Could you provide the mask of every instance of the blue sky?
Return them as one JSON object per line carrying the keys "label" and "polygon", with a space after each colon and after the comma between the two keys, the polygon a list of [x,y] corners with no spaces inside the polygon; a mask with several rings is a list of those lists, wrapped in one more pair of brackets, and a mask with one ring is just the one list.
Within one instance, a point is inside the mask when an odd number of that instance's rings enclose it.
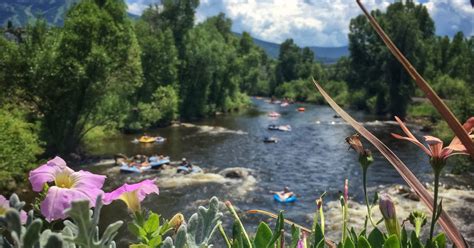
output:
{"label": "blue sky", "polygon": [[[201,4],[197,11],[197,22],[202,21],[209,17],[222,12],[233,21],[233,31],[240,33],[246,31],[256,38],[272,42],[279,43],[288,38],[292,38],[301,46],[340,46],[347,45],[348,28],[350,19],[362,13],[354,0],[200,0]],[[435,21],[437,34],[451,36],[458,31],[463,31],[466,36],[474,36],[474,9],[470,4],[470,0],[414,0],[425,5]],[[139,15],[149,4],[160,2],[156,0],[126,0],[130,12]],[[393,0],[362,0],[368,9],[385,9]]]}

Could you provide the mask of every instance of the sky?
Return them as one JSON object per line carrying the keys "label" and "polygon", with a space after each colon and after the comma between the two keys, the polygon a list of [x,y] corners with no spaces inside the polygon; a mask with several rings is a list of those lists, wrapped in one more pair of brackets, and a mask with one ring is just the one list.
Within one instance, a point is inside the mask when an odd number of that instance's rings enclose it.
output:
{"label": "sky", "polygon": [[[196,15],[197,22],[202,22],[208,17],[216,15],[222,12],[233,21],[232,31],[240,33],[247,31],[255,38],[279,44],[288,38],[293,38],[296,43],[301,46],[324,46],[329,47],[344,46],[348,44],[349,23],[351,19],[362,13],[355,0],[201,0]],[[457,31],[463,31],[466,36],[474,36],[474,9],[471,5],[469,0],[415,0],[415,2],[424,4],[427,8],[435,23],[437,35],[447,35],[452,37]],[[156,0],[126,0],[129,12],[138,15],[150,4],[160,2]],[[385,10],[388,5],[395,0],[362,0],[368,10],[380,9]]]}

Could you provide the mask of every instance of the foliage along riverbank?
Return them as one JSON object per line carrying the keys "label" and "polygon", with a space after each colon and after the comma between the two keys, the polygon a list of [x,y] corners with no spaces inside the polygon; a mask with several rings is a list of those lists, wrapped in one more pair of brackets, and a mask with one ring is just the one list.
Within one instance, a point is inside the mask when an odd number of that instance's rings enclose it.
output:
{"label": "foliage along riverbank", "polygon": [[[118,130],[141,130],[167,124],[176,119],[193,119],[241,108],[249,103],[247,95],[259,95],[285,97],[300,101],[323,103],[321,96],[316,92],[309,78],[318,78],[338,103],[381,115],[428,116],[433,123],[440,118],[426,105],[409,105],[412,96],[420,96],[409,77],[376,36],[363,16],[351,20],[349,37],[350,57],[341,59],[336,65],[322,65],[314,61],[314,54],[309,48],[299,48],[291,38],[283,42],[277,60],[273,60],[254,44],[250,35],[244,32],[240,38],[231,33],[232,22],[222,14],[195,25],[195,11],[199,4],[196,0],[174,2],[165,0],[163,7],[150,6],[137,21],[127,17],[125,3],[121,1],[105,1],[83,0],[69,10],[63,27],[50,26],[42,20],[38,20],[23,28],[7,25],[0,40],[0,102],[2,119],[12,119],[1,122],[0,147],[1,182],[22,180],[27,169],[39,159],[58,154],[68,156],[82,152],[83,144],[99,137],[111,135]],[[375,11],[383,26],[401,49],[449,103],[461,121],[474,111],[473,72],[468,66],[474,62],[473,38],[466,38],[460,32],[452,39],[434,36],[434,24],[424,6],[411,2],[401,3],[390,4],[386,12]]]}

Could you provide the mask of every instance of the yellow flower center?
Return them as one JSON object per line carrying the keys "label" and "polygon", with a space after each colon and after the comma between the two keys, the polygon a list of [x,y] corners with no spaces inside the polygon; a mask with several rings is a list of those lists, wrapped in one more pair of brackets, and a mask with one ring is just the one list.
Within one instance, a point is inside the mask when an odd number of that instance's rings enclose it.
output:
{"label": "yellow flower center", "polygon": [[0,216],[4,216],[4,215],[6,211],[8,209],[2,206],[0,206]]}
{"label": "yellow flower center", "polygon": [[131,191],[133,192],[125,192],[118,198],[125,202],[127,206],[132,212],[136,212],[140,211],[140,202],[137,195],[136,191]]}
{"label": "yellow flower center", "polygon": [[74,180],[70,177],[70,173],[62,172],[60,173],[58,173],[55,178],[55,184],[57,187],[64,188],[72,188],[72,187],[74,184]]}

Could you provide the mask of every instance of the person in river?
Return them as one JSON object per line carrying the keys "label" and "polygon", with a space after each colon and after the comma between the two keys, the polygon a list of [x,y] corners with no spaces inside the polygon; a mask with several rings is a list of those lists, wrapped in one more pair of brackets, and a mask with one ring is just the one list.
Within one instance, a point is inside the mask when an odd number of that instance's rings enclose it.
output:
{"label": "person in river", "polygon": [[143,167],[145,167],[149,165],[148,158],[147,156],[138,154],[134,156],[133,161],[128,165],[130,166],[134,166],[138,168]]}
{"label": "person in river", "polygon": [[186,160],[186,158],[183,158],[181,164],[180,163],[180,168],[178,168],[177,173],[187,174],[191,172],[193,169],[193,167],[191,163]]}
{"label": "person in river", "polygon": [[289,187],[285,186],[282,191],[274,192],[276,191],[269,191],[272,193],[276,194],[281,198],[279,199],[285,200],[293,196],[294,194],[294,193],[290,191]]}

